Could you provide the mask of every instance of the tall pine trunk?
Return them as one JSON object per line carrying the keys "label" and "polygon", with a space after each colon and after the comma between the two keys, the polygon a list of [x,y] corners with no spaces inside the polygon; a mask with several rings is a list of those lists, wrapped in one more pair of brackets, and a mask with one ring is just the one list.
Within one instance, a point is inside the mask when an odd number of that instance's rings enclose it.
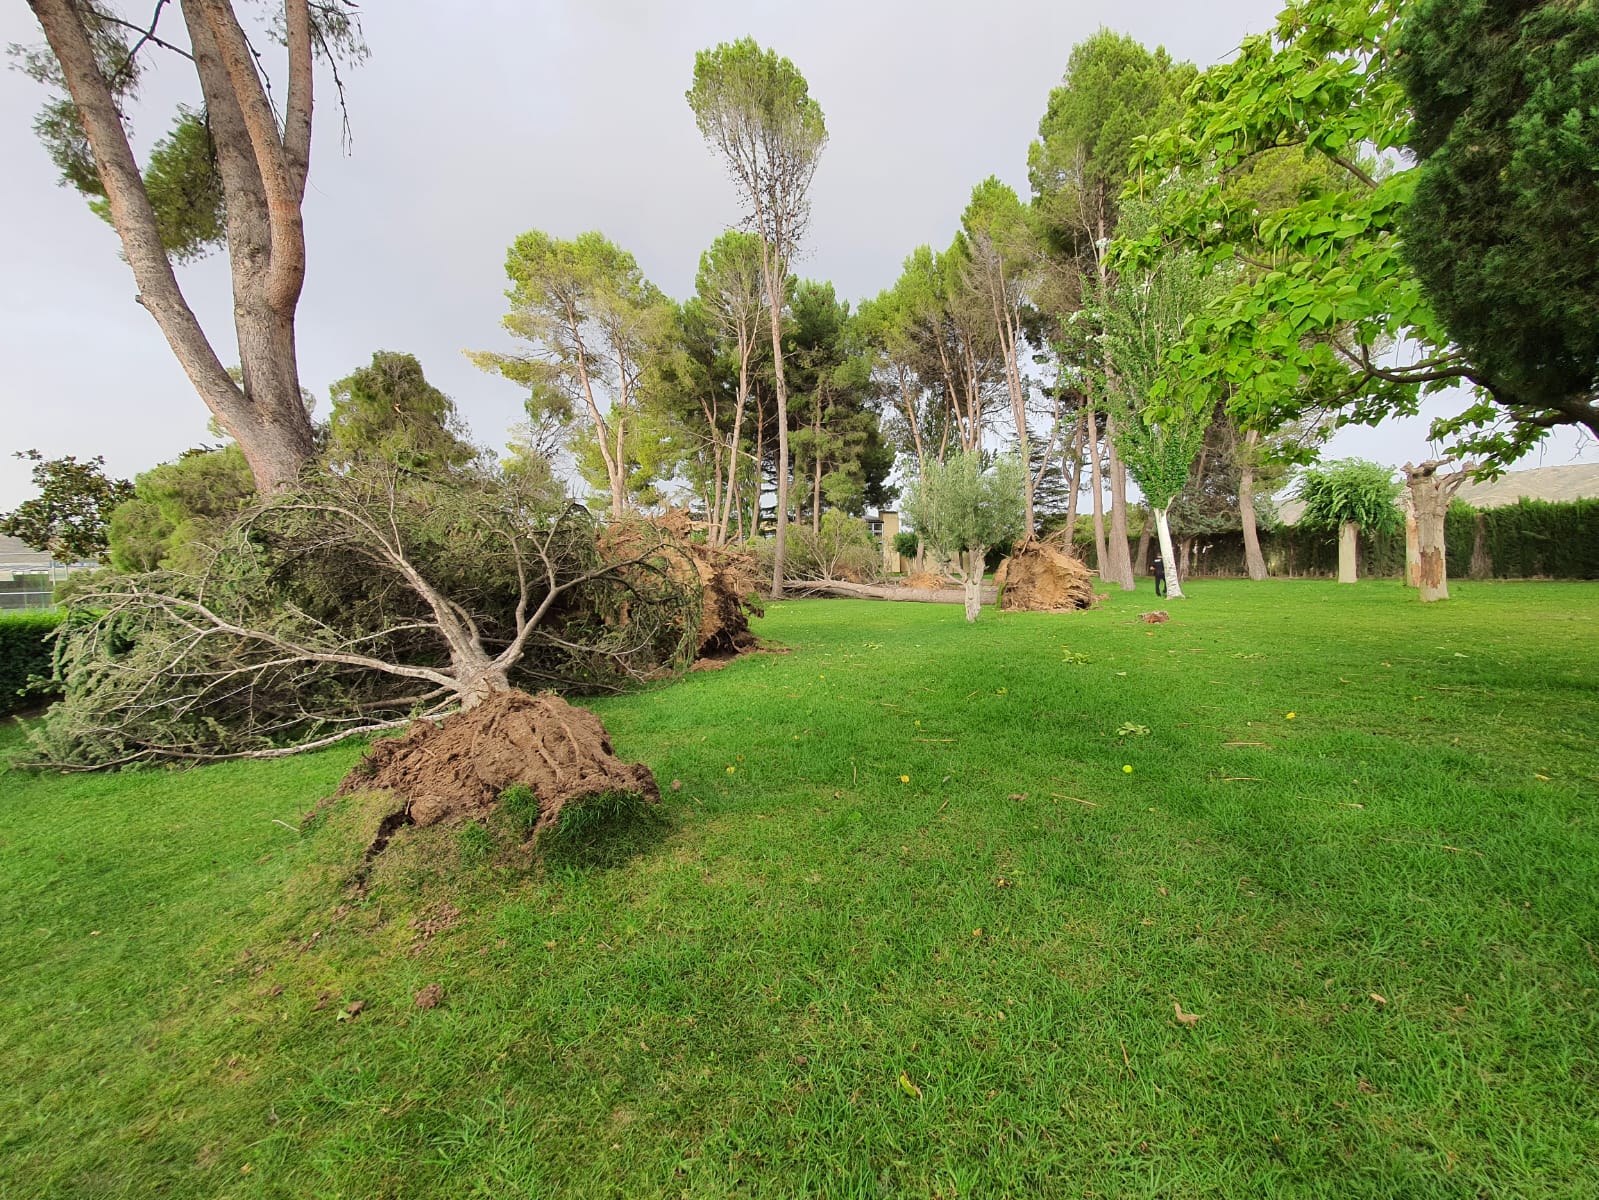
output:
{"label": "tall pine trunk", "polygon": [[1246,573],[1252,581],[1261,581],[1267,577],[1267,569],[1260,542],[1254,506],[1255,497],[1254,488],[1255,466],[1253,452],[1259,440],[1259,431],[1251,430],[1245,434],[1239,486],[1239,512],[1245,552]]}
{"label": "tall pine trunk", "polygon": [[1134,590],[1135,584],[1132,570],[1127,517],[1127,471],[1116,450],[1111,419],[1107,418],[1108,461],[1110,480],[1111,502],[1107,549],[1111,576],[1125,592]]}

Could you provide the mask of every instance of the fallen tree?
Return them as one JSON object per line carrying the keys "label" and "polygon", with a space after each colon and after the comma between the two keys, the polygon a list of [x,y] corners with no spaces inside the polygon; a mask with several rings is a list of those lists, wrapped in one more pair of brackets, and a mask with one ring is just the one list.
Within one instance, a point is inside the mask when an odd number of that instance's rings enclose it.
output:
{"label": "fallen tree", "polygon": [[231,529],[201,572],[116,576],[77,595],[57,646],[57,668],[66,695],[32,737],[43,765],[91,770],[147,760],[195,761],[285,755],[476,705],[516,689],[588,693],[613,691],[684,668],[700,643],[700,575],[679,543],[657,528],[640,527],[621,551],[602,552],[596,521],[580,505],[551,510],[516,478],[474,467],[431,479],[388,467],[321,474],[247,512]]}
{"label": "fallen tree", "polygon": [[[965,604],[969,598],[968,590],[964,585],[950,588],[925,588],[888,585],[867,585],[838,580],[820,580],[804,582],[790,582],[789,590],[793,595],[805,596],[871,599],[896,601]],[[978,591],[980,604],[996,603],[998,588],[992,584],[984,584]]]}

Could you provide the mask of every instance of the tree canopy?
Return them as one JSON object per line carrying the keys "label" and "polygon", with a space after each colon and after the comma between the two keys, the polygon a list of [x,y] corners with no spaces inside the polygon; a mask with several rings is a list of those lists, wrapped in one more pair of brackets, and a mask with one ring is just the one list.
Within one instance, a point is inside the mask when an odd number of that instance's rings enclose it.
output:
{"label": "tree canopy", "polygon": [[1599,91],[1599,5],[1558,2],[1506,4],[1475,0],[1421,0],[1404,17],[1396,68],[1415,114],[1406,142],[1417,160],[1415,192],[1404,216],[1404,252],[1453,341],[1465,352],[1497,399],[1525,413],[1524,422],[1571,422],[1599,433],[1595,395],[1599,377]]}
{"label": "tree canopy", "polygon": [[0,534],[15,537],[35,550],[48,552],[58,560],[70,562],[104,558],[107,546],[107,530],[114,508],[133,496],[133,484],[108,477],[104,471],[104,458],[100,455],[80,462],[74,455],[47,460],[37,449],[16,452],[15,457],[32,462],[31,479],[39,494],[0,517]]}

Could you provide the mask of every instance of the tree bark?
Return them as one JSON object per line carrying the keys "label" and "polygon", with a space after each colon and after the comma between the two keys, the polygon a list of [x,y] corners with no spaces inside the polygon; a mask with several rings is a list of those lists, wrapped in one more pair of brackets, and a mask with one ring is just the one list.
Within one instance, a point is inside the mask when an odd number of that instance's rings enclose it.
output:
{"label": "tree bark", "polygon": [[1128,538],[1127,509],[1127,475],[1125,466],[1116,452],[1111,418],[1107,418],[1108,463],[1110,479],[1111,501],[1108,541],[1108,556],[1113,578],[1125,592],[1135,589]]}
{"label": "tree bark", "polygon": [[1405,542],[1404,586],[1415,588],[1420,586],[1420,546],[1418,525],[1413,496],[1408,489],[1402,495],[1402,502]]}
{"label": "tree bark", "polygon": [[1337,582],[1351,584],[1357,582],[1357,569],[1356,565],[1358,526],[1355,522],[1343,522],[1340,531]]}
{"label": "tree bark", "polygon": [[1253,451],[1259,441],[1259,431],[1251,430],[1245,434],[1239,485],[1239,510],[1245,553],[1246,573],[1252,581],[1263,581],[1267,576],[1267,569],[1260,542],[1254,507],[1254,465]]}
{"label": "tree bark", "polygon": [[1092,496],[1092,515],[1096,570],[1102,580],[1110,582],[1107,545],[1103,511],[1103,485],[1099,433],[1097,415],[1090,407],[1085,414],[1087,423],[1086,434],[1089,449],[1090,477]]}
{"label": "tree bark", "polygon": [[1148,557],[1154,520],[1150,509],[1146,506],[1144,513],[1139,540],[1134,556],[1133,567],[1135,575],[1148,574]]}
{"label": "tree bark", "polygon": [[983,571],[987,547],[974,545],[967,548],[967,561],[963,585],[965,618],[969,622],[975,622],[980,614],[982,602],[982,585]]}
{"label": "tree bark", "polygon": [[[139,290],[137,301],[151,313],[198,394],[243,450],[260,490],[269,493],[291,483],[314,450],[309,422],[300,398],[293,342],[293,315],[304,270],[304,244],[299,211],[309,150],[312,85],[306,0],[290,0],[285,9],[291,78],[284,136],[273,123],[258,146],[242,114],[265,100],[253,63],[248,81],[232,81],[210,30],[220,26],[229,37],[239,28],[228,5],[191,0],[183,6],[193,42],[197,25],[201,31],[194,56],[212,125],[227,206],[229,244],[244,383],[242,389],[228,374],[180,289],[115,100],[97,61],[79,7],[70,0],[29,0],[57,62],[93,155],[113,223]],[[273,187],[263,186],[270,170]]]}
{"label": "tree bark", "polygon": [[1417,576],[1421,602],[1427,603],[1448,599],[1445,535],[1445,518],[1450,503],[1467,476],[1469,467],[1446,474],[1438,473],[1448,460],[1430,460],[1417,467],[1407,463],[1403,468],[1416,520],[1419,555]]}
{"label": "tree bark", "polygon": [[1184,598],[1180,580],[1187,567],[1186,561],[1179,567],[1177,559],[1173,552],[1173,544],[1168,519],[1168,508],[1162,507],[1153,509],[1162,558],[1166,566],[1166,578],[1168,598]]}
{"label": "tree bark", "polygon": [[781,322],[784,282],[780,263],[769,269],[768,289],[774,369],[778,447],[775,541],[771,595],[774,599],[781,598],[783,591],[788,515],[790,449],[788,431],[788,406],[782,347]]}
{"label": "tree bark", "polygon": [[1486,522],[1485,513],[1479,509],[1474,514],[1474,525],[1473,546],[1469,569],[1469,577],[1474,580],[1485,580],[1491,577],[1493,572],[1492,560],[1487,550],[1486,537]]}
{"label": "tree bark", "polygon": [[1082,465],[1082,447],[1084,438],[1083,415],[1079,413],[1062,460],[1062,474],[1068,490],[1066,520],[1067,537],[1069,542],[1074,539],[1078,512]]}

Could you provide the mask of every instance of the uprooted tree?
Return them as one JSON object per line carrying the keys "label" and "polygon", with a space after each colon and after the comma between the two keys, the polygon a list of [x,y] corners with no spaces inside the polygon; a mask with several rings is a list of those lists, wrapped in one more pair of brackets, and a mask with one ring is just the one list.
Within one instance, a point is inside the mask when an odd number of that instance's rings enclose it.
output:
{"label": "uprooted tree", "polygon": [[168,571],[117,578],[77,596],[57,650],[65,695],[34,736],[39,757],[51,766],[90,769],[141,761],[280,756],[480,703],[515,690],[610,691],[686,666],[701,639],[699,575],[678,544],[654,526],[641,525],[619,552],[615,538],[602,544],[594,519],[578,505],[551,510],[516,478],[476,468],[435,479],[359,464],[338,474],[321,474],[247,512],[226,534],[203,569],[191,574]]}

